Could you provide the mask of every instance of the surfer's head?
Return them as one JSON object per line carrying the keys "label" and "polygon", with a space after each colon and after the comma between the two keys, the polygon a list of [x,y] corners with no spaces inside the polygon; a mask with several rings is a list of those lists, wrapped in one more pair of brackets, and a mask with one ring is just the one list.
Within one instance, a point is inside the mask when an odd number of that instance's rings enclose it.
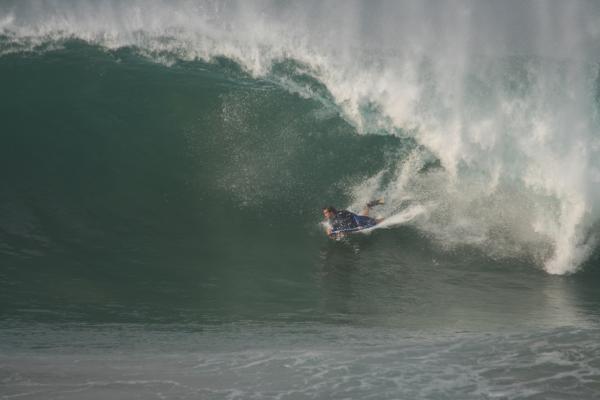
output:
{"label": "surfer's head", "polygon": [[323,214],[326,219],[330,219],[334,217],[337,213],[337,211],[334,207],[330,206],[326,206],[328,207],[323,207],[322,212],[323,210]]}

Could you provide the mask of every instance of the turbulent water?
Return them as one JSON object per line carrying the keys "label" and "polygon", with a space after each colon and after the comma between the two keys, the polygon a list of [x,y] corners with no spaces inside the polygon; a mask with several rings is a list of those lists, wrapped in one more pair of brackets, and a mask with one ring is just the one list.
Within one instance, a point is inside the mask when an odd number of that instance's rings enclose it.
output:
{"label": "turbulent water", "polygon": [[[266,398],[591,399],[600,397],[599,188],[600,6],[593,2],[527,2],[411,1],[399,2],[3,1],[0,6],[0,398]],[[386,202],[372,211],[387,220],[376,230],[334,242],[323,235],[321,208],[327,204],[359,211],[367,201],[383,196]]]}

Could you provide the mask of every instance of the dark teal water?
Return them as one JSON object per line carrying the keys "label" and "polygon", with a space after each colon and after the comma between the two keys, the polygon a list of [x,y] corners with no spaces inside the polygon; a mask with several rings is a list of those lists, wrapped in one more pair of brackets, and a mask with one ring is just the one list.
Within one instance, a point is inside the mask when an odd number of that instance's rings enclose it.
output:
{"label": "dark teal water", "polygon": [[[319,80],[298,72],[296,61],[280,60],[264,78],[253,78],[232,60],[180,61],[168,66],[152,62],[131,47],[110,50],[71,39],[55,50],[10,53],[0,57],[0,358],[0,391],[5,397],[46,398],[260,398],[281,396],[285,398],[596,398],[600,392],[598,256],[593,254],[575,275],[548,275],[534,259],[490,255],[480,248],[466,245],[448,249],[410,223],[339,242],[326,239],[319,224],[323,205],[347,206],[353,200],[348,189],[402,158],[418,145],[404,135],[358,135]],[[311,88],[315,96],[307,97],[289,90],[289,82]],[[435,160],[422,171],[442,167]]]}
{"label": "dark teal water", "polygon": [[4,142],[2,157],[4,175],[2,190],[3,256],[7,259],[6,281],[11,291],[3,291],[3,306],[9,315],[22,308],[59,311],[66,320],[82,318],[103,321],[128,320],[141,311],[141,319],[180,320],[172,308],[180,309],[187,318],[229,318],[228,306],[244,314],[255,308],[241,298],[261,303],[265,294],[274,290],[285,298],[291,294],[281,286],[299,284],[299,300],[312,303],[310,269],[319,262],[321,249],[330,247],[318,228],[321,205],[345,201],[339,186],[340,179],[356,179],[382,166],[385,152],[403,148],[400,141],[387,137],[359,137],[332,109],[323,114],[322,105],[291,94],[269,82],[249,79],[232,63],[184,63],[169,68],[148,62],[127,49],[110,53],[74,41],[63,50],[40,55],[8,56],[2,58]]}

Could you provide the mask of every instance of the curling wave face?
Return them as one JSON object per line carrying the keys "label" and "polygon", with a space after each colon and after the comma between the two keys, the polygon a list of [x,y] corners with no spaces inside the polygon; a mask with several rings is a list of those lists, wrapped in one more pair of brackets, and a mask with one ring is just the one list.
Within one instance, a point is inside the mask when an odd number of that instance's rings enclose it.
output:
{"label": "curling wave face", "polygon": [[[80,41],[98,49],[118,64],[131,54],[160,64],[147,70],[169,75],[159,65],[174,67],[191,66],[183,79],[190,83],[196,66],[214,78],[204,96],[188,93],[220,142],[216,148],[226,149],[228,156],[210,154],[202,164],[219,176],[208,177],[236,204],[246,205],[287,202],[289,194],[317,190],[321,198],[345,201],[355,208],[374,195],[386,197],[385,216],[396,215],[408,204],[423,209],[410,223],[445,248],[472,245],[497,258],[524,258],[556,274],[576,271],[596,248],[595,229],[598,218],[599,145],[597,136],[598,36],[599,7],[583,2],[557,5],[459,1],[441,5],[435,2],[371,3],[282,4],[271,2],[115,2],[13,2],[0,4],[1,63],[7,64],[27,54],[39,54],[40,62],[51,63],[52,54],[71,54]],[[212,149],[192,126],[164,116],[163,125],[178,124],[186,133],[186,148]],[[336,155],[312,168],[303,162],[310,146],[326,146]],[[101,67],[80,66],[80,79],[92,90],[103,84]],[[136,67],[126,63],[112,89],[122,84],[139,88],[148,83],[132,72]],[[287,99],[309,116],[283,110],[282,98]],[[326,186],[311,179],[329,169]],[[344,197],[326,194],[334,181]],[[195,106],[179,104],[191,117]],[[351,135],[376,133],[377,137],[356,138]],[[266,129],[261,119],[270,119],[274,125]],[[349,167],[345,159],[363,160]],[[251,132],[253,123],[264,131]],[[329,133],[330,142],[318,141]],[[164,100],[163,107],[176,107]],[[96,73],[84,75],[87,67]]]}

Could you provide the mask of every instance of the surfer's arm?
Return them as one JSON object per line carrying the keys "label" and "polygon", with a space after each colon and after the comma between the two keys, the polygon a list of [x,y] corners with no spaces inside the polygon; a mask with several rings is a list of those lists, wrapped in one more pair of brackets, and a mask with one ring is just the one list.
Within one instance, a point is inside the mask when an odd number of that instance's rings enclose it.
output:
{"label": "surfer's arm", "polygon": [[326,228],[326,232],[329,238],[334,239],[336,239],[344,236],[343,233],[342,233],[338,231],[334,232],[332,227],[331,226],[327,226]]}

